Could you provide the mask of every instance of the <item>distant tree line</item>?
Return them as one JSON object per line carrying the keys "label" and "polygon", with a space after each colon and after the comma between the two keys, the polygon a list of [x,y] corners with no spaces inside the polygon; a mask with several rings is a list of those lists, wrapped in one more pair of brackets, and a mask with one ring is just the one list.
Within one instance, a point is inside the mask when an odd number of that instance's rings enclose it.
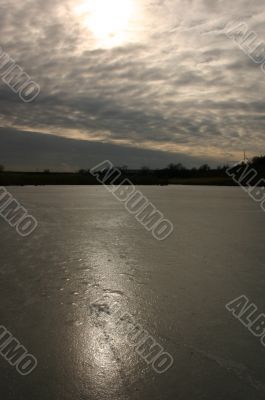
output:
{"label": "distant tree line", "polygon": [[[205,185],[236,185],[227,173],[228,165],[214,167],[210,167],[207,163],[195,168],[187,168],[180,163],[170,163],[167,167],[160,169],[152,169],[147,166],[137,169],[131,169],[124,165],[118,168],[121,172],[121,176],[116,183],[119,184],[125,177],[135,184],[144,185],[190,184]],[[4,166],[0,164],[0,185],[99,185],[97,181],[90,173],[90,169],[81,169],[76,172],[63,173],[53,172],[47,169],[41,172],[15,172],[5,171]],[[245,162],[257,171],[257,178],[265,178],[265,156],[257,156],[250,160]]]}
{"label": "distant tree line", "polygon": [[[211,168],[208,164],[204,164],[197,168],[187,168],[180,163],[175,164],[171,162],[167,167],[160,169],[152,169],[146,166],[144,166],[138,169],[130,169],[126,166],[121,167],[117,166],[116,168],[122,172],[122,176],[132,176],[130,175],[139,176],[150,176],[165,178],[186,178],[207,176],[216,175],[224,175],[228,166],[220,166],[215,168]],[[90,174],[90,169],[80,169],[77,173],[83,175]]]}

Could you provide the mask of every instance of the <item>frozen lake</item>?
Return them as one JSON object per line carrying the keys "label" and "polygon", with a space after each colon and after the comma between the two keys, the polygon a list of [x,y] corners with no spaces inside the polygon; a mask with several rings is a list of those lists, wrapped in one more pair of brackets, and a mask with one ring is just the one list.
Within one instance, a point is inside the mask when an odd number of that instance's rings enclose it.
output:
{"label": "frozen lake", "polygon": [[[244,293],[265,314],[265,260],[265,214],[240,188],[208,187],[138,187],[174,225],[174,233],[163,242],[156,241],[105,188],[99,187],[24,187],[7,189],[38,219],[39,227],[29,238],[22,238],[4,221],[0,219],[1,245],[0,292],[0,325],[4,325],[38,359],[38,365],[32,374],[23,377],[0,356],[0,393],[3,400],[197,400],[259,400],[265,397],[265,349],[256,338],[225,309],[225,304]],[[174,365],[164,374],[158,374],[140,357],[113,323],[109,307],[115,300],[125,312],[130,313],[135,319],[174,359]],[[91,312],[91,302],[99,298],[105,299],[96,313]]]}

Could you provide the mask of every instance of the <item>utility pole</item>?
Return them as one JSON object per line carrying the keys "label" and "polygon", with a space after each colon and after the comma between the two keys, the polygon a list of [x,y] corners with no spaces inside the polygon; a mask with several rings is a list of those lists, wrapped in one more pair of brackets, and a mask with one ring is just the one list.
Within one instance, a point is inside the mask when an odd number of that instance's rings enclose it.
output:
{"label": "utility pole", "polygon": [[249,161],[246,155],[246,151],[244,151],[244,162]]}

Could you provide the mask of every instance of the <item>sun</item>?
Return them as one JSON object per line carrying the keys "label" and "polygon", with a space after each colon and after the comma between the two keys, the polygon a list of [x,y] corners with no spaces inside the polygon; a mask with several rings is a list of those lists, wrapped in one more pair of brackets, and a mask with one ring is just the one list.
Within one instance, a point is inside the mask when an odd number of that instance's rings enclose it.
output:
{"label": "sun", "polygon": [[112,47],[121,45],[129,39],[130,25],[135,13],[135,0],[87,0],[76,8],[76,10],[85,25],[91,32],[95,38],[98,45],[102,47]]}

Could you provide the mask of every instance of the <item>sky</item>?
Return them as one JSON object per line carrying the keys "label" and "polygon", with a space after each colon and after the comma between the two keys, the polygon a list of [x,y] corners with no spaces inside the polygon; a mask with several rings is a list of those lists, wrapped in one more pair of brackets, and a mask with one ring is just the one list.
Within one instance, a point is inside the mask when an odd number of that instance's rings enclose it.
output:
{"label": "sky", "polygon": [[206,162],[212,165],[228,163],[240,160],[245,150],[249,157],[265,153],[264,129],[265,125],[265,74],[234,41],[228,38],[224,28],[235,19],[243,20],[260,41],[265,41],[265,14],[264,3],[260,0],[247,1],[242,0],[146,0],[0,0],[0,48],[12,58],[41,88],[39,96],[30,103],[25,103],[0,78],[0,163],[11,169],[33,170],[48,168],[55,170],[69,171],[81,168],[90,168],[107,158],[116,165],[127,165],[133,168],[148,166],[156,168],[164,167],[171,162],[181,162],[188,167],[201,165]]}

